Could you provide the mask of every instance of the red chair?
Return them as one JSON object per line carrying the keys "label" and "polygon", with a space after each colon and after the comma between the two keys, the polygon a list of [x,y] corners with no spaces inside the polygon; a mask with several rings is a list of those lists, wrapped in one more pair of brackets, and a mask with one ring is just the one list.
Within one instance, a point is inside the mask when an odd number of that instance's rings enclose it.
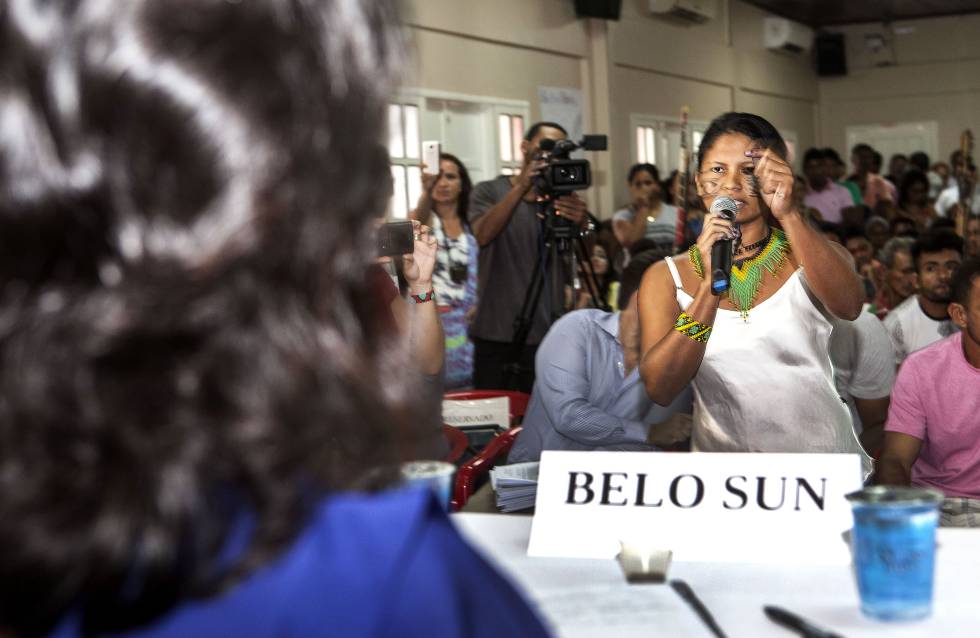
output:
{"label": "red chair", "polygon": [[487,476],[490,470],[499,462],[505,460],[518,435],[522,431],[522,426],[515,426],[499,434],[477,455],[459,467],[456,474],[453,495],[451,501],[452,511],[459,511],[476,490],[477,481]]}
{"label": "red chair", "polygon": [[456,427],[445,424],[443,424],[443,431],[449,444],[449,451],[445,461],[454,464],[458,462],[463,456],[469,446],[469,442],[465,433]]}
{"label": "red chair", "polygon": [[518,424],[525,414],[530,397],[530,395],[524,392],[505,390],[467,390],[465,391],[457,391],[446,393],[443,399],[450,400],[477,400],[504,397],[509,398],[509,414],[511,421],[510,426]]}

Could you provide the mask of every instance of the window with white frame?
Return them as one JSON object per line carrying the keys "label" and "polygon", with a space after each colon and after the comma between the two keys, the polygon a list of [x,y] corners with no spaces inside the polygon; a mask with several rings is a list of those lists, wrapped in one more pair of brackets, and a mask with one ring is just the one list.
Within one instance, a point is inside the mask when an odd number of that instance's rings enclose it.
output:
{"label": "window with white frame", "polygon": [[640,125],[635,127],[636,137],[636,153],[635,157],[637,163],[645,163],[656,164],[656,132],[654,126]]}
{"label": "window with white frame", "polygon": [[[648,163],[656,165],[662,178],[666,178],[672,171],[678,169],[681,143],[681,126],[680,119],[663,116],[631,114],[631,127],[633,131],[633,158],[636,163]],[[692,157],[697,153],[707,122],[689,121],[687,130],[689,155]]]}
{"label": "window with white frame", "polygon": [[519,172],[523,159],[521,143],[529,113],[529,103],[521,101],[421,89],[405,89],[388,107],[388,147],[393,185],[393,194],[389,204],[388,217],[404,219],[416,204],[421,193],[421,140],[437,140],[441,142],[443,151],[457,156],[467,168],[474,183],[499,175]]}
{"label": "window with white frame", "polygon": [[421,193],[420,147],[421,131],[418,105],[411,103],[396,103],[389,105],[388,116],[388,151],[390,156],[393,193],[389,208],[389,215],[394,218],[404,219],[415,205]]}
{"label": "window with white frame", "polygon": [[501,174],[510,175],[518,174],[521,169],[521,165],[523,161],[522,144],[524,137],[524,115],[509,113],[498,113],[497,120],[498,159]]}

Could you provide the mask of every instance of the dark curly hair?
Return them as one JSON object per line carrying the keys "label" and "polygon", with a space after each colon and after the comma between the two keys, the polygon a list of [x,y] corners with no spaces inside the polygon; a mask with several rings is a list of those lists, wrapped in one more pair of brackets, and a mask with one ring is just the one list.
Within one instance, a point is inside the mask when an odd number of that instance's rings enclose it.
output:
{"label": "dark curly hair", "polygon": [[[281,551],[301,528],[318,494],[365,485],[370,468],[390,468],[412,449],[417,412],[408,383],[392,377],[380,391],[380,371],[391,366],[380,306],[367,277],[375,246],[371,219],[384,211],[387,165],[375,152],[403,46],[392,1],[321,0],[128,0],[121,2],[24,0],[0,5],[0,377],[0,630],[23,636],[47,633],[68,611],[79,615],[85,634],[109,632],[146,622],[186,598],[210,594],[236,581]],[[246,551],[230,562],[220,555],[230,526],[244,515],[255,523]]]}

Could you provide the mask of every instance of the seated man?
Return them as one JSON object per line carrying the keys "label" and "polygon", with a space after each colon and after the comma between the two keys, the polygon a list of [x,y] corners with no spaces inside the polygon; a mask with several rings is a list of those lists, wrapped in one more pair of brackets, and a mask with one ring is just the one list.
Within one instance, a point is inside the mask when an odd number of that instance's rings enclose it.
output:
{"label": "seated man", "polygon": [[980,331],[980,260],[973,259],[962,264],[954,279],[950,315],[962,331],[908,356],[900,371],[892,395],[882,455],[878,465],[878,481],[883,484],[923,486],[943,491],[947,498],[942,509],[941,524],[952,526],[980,526],[980,425]]}
{"label": "seated man", "polygon": [[659,251],[646,251],[632,257],[622,276],[619,295],[620,312],[611,313],[590,309],[571,312],[557,321],[546,335],[536,355],[536,380],[521,432],[508,459],[509,463],[538,461],[543,450],[620,450],[643,451],[657,449],[648,442],[650,424],[665,422],[675,411],[691,412],[691,392],[686,390],[668,407],[657,406],[647,395],[637,369],[640,356],[640,337],[636,293],[645,270],[664,256]]}
{"label": "seated man", "polygon": [[881,450],[884,426],[889,406],[889,397],[895,381],[894,353],[888,335],[879,319],[867,312],[862,312],[854,322],[834,318],[829,348],[834,370],[835,385],[840,396],[848,405],[859,440],[867,453],[873,457]]}
{"label": "seated man", "polygon": [[884,322],[894,347],[897,366],[901,364],[909,354],[938,341],[956,331],[956,326],[950,319],[948,311],[951,291],[950,282],[962,258],[963,240],[953,233],[944,230],[930,231],[915,241],[912,247],[912,260],[916,270],[919,293],[910,297],[890,311]]}

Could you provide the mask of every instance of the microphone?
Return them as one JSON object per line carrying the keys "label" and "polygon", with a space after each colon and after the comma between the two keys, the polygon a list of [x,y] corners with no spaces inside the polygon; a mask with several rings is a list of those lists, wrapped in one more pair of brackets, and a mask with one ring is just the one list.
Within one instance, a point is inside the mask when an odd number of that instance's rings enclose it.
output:
{"label": "microphone", "polygon": [[[729,239],[721,239],[712,246],[711,262],[712,260],[711,286],[713,294],[717,296],[728,290],[733,256],[733,241]],[[710,212],[719,214],[723,218],[730,221],[734,221],[737,214],[737,202],[729,197],[722,196],[715,199],[710,208]]]}

